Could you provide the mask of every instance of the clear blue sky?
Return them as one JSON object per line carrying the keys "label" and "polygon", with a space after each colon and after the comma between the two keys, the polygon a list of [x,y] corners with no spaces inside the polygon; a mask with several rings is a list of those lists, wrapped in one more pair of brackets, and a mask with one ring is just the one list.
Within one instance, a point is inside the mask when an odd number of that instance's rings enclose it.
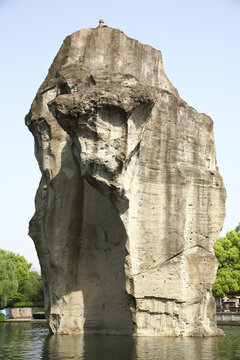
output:
{"label": "clear blue sky", "polygon": [[33,242],[28,236],[28,222],[34,212],[34,197],[41,176],[34,155],[33,138],[24,124],[24,117],[31,105],[32,101],[65,37],[69,34],[82,28],[97,27],[99,18],[103,18],[108,26],[118,28],[125,32],[128,36],[161,50],[166,73],[185,101],[199,111],[210,115],[214,121],[214,125],[218,165],[227,190],[227,214],[222,234],[236,227],[240,219],[239,205],[240,197],[239,135],[240,131],[239,106],[240,96],[240,0],[123,0],[119,1],[95,0],[35,0],[0,0],[0,64],[1,134],[0,149],[1,165],[0,248],[20,253],[39,270],[38,262]]}

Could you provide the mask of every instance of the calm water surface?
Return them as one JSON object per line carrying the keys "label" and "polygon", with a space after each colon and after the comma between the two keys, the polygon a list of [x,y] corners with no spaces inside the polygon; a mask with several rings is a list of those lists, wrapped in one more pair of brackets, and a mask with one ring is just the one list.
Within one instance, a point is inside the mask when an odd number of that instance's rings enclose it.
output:
{"label": "calm water surface", "polygon": [[9,360],[33,360],[37,359],[54,360],[68,360],[72,359],[95,360],[178,360],[231,360],[240,359],[240,327],[223,327],[226,335],[224,338],[154,338],[150,337],[134,338],[122,336],[89,336],[74,335],[62,336],[50,335],[46,324],[32,323],[0,323],[0,359]]}

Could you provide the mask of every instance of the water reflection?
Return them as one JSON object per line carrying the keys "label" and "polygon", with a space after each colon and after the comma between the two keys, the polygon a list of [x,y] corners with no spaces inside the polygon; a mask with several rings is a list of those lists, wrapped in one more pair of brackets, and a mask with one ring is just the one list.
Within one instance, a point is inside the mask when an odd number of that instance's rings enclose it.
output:
{"label": "water reflection", "polygon": [[45,343],[43,348],[42,359],[46,360],[51,359],[51,360],[56,359],[60,360],[63,359],[83,359],[83,346],[84,342],[82,336],[74,335],[76,336],[62,335],[49,335],[46,339]]}
{"label": "water reflection", "polygon": [[153,338],[146,337],[142,338],[135,338],[136,359],[139,360],[161,360],[165,359],[172,360],[178,359],[185,360],[192,360],[197,359],[202,360],[209,359],[213,360],[218,359],[218,342],[219,338],[168,338]]}
{"label": "water reflection", "polygon": [[91,335],[83,336],[78,335],[68,336],[50,335],[46,340],[42,359],[49,360],[81,359],[88,360],[159,360],[163,359],[174,360],[178,359],[187,360],[199,359],[200,360],[218,360],[218,346],[219,338],[176,338],[142,337],[136,338],[121,336],[95,336]]}
{"label": "water reflection", "polygon": [[137,359],[134,355],[134,342],[131,337],[119,336],[100,336],[89,335],[85,336],[77,335],[49,335],[46,340],[43,353],[43,360],[49,360],[82,359],[93,360],[123,360]]}
{"label": "water reflection", "polygon": [[14,360],[41,359],[40,354],[42,347],[43,347],[45,338],[49,332],[45,324],[29,323],[0,323],[0,359],[9,360]]}
{"label": "water reflection", "polygon": [[226,335],[224,338],[220,338],[218,344],[218,360],[227,360],[225,359],[231,360],[240,359],[240,327],[236,326],[232,327],[223,327],[223,329]]}
{"label": "water reflection", "polygon": [[240,359],[240,327],[224,327],[226,337],[194,338],[173,338],[143,337],[135,338],[124,336],[64,335],[50,335],[46,324],[18,323],[0,323],[0,359],[9,360],[68,360],[72,359],[91,360],[188,360],[231,360]]}

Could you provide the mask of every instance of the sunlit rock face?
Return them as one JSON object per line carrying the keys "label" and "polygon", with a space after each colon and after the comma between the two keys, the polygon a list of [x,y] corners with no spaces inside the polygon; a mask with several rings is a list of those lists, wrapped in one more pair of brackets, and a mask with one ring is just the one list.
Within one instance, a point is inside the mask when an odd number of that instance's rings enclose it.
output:
{"label": "sunlit rock face", "polygon": [[119,30],[101,26],[95,29],[80,30],[66,38],[34,100],[25,122],[35,138],[35,152],[42,174],[41,180],[36,196],[36,211],[30,223],[30,235],[34,241],[40,262],[44,281],[46,309],[51,330],[60,334],[76,333],[145,335],[160,336],[204,336],[221,334],[215,324],[215,303],[210,291],[215,279],[217,264],[213,251],[213,245],[222,226],[225,213],[225,190],[216,165],[212,120],[204,114],[199,114],[182,100],[164,73],[160,52],[129,38]]}

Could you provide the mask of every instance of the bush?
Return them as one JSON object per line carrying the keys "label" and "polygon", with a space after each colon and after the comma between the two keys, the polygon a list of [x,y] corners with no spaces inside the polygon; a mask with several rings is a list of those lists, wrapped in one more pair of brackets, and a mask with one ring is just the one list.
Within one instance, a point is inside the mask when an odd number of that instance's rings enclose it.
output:
{"label": "bush", "polygon": [[17,302],[11,305],[13,306],[10,307],[20,307],[18,308],[27,307],[33,307],[33,302],[29,302],[19,301],[21,302]]}
{"label": "bush", "polygon": [[44,302],[42,301],[35,302],[29,301],[19,301],[21,302],[16,302],[12,304],[11,303],[11,307],[20,307],[18,308],[27,307],[44,307]]}
{"label": "bush", "polygon": [[1,322],[5,320],[5,316],[4,313],[0,313],[0,322]]}
{"label": "bush", "polygon": [[15,303],[24,302],[24,295],[18,292],[14,294],[10,299],[8,303],[8,306],[11,307],[15,307],[14,305]]}
{"label": "bush", "polygon": [[32,314],[33,318],[36,319],[45,319],[46,317],[45,318],[45,313],[43,312],[36,312]]}

